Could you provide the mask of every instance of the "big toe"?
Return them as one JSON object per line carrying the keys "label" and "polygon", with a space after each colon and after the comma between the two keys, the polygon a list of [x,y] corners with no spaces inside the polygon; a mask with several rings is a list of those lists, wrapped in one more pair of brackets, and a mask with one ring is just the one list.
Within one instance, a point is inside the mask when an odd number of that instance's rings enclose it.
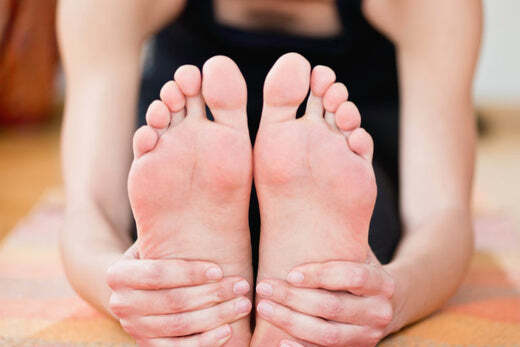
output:
{"label": "big toe", "polygon": [[298,108],[305,98],[309,89],[311,67],[309,62],[302,56],[296,53],[288,53],[279,58],[267,75],[264,85],[264,107],[262,117],[262,122],[273,122],[294,119]]}
{"label": "big toe", "polygon": [[247,87],[243,76],[235,62],[229,58],[224,56],[215,56],[207,61],[203,67],[202,93],[205,101],[211,112],[216,122],[240,129],[247,129],[246,107],[247,99]]}

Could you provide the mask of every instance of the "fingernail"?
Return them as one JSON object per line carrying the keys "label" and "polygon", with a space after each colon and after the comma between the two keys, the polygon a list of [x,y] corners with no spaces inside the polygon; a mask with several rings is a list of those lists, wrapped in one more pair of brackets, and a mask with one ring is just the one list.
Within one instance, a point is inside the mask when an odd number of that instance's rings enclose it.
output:
{"label": "fingernail", "polygon": [[287,279],[287,281],[294,284],[303,282],[304,278],[304,276],[301,272],[297,271],[292,271],[288,274]]}
{"label": "fingernail", "polygon": [[261,283],[259,283],[256,288],[257,293],[263,296],[269,297],[270,296],[273,294],[273,289],[271,285],[267,283],[263,282]]}
{"label": "fingernail", "polygon": [[215,332],[217,338],[219,339],[223,339],[227,337],[231,334],[231,329],[229,325],[227,325],[217,329]]}
{"label": "fingernail", "polygon": [[236,302],[235,307],[235,311],[238,313],[245,313],[250,311],[251,307],[251,303],[248,299],[244,298],[243,298]]}
{"label": "fingernail", "polygon": [[206,275],[208,279],[213,280],[218,280],[222,278],[223,276],[222,270],[220,268],[216,267],[210,267],[210,268],[206,270]]}
{"label": "fingernail", "polygon": [[241,280],[233,285],[233,292],[238,295],[243,295],[249,292],[250,288],[250,287],[249,283],[245,280]]}
{"label": "fingernail", "polygon": [[263,315],[267,317],[271,317],[273,315],[274,309],[272,305],[264,301],[263,301],[259,303],[257,307],[258,311]]}

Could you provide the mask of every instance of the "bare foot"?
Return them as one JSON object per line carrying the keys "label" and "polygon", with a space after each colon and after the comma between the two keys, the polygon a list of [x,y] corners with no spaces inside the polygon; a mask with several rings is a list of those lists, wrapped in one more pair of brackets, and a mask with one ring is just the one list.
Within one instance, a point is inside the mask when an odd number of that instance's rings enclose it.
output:
{"label": "bare foot", "polygon": [[[129,196],[137,225],[139,253],[141,258],[175,258],[212,261],[222,266],[224,276],[241,276],[252,283],[250,236],[248,224],[248,211],[252,177],[252,152],[247,125],[246,106],[247,92],[245,82],[236,64],[228,58],[220,56],[209,59],[203,67],[203,80],[199,69],[193,66],[183,66],[176,71],[175,80],[165,84],[161,91],[161,101],[157,100],[150,105],[147,115],[147,125],[139,129],[134,136],[134,159],[128,181]],[[231,325],[234,334],[226,346],[247,346],[250,338],[250,326],[249,317],[250,301],[243,298],[235,307],[244,311],[244,318]],[[207,120],[205,110],[207,103],[216,121]]]}
{"label": "bare foot", "polygon": [[[360,115],[355,105],[347,100],[347,90],[343,84],[335,83],[335,73],[329,68],[317,65],[312,72],[308,61],[298,54],[292,53],[281,56],[269,73],[264,84],[264,107],[259,131],[254,150],[254,176],[259,199],[262,223],[258,280],[266,278],[286,279],[291,268],[304,263],[340,260],[364,262],[368,256],[368,230],[376,196],[375,178],[371,164],[373,149],[372,139],[367,132],[360,128]],[[252,346],[277,346],[287,334],[261,319],[263,308],[261,302],[258,308],[259,314],[253,338]],[[309,84],[311,91],[305,114],[302,118],[296,120],[296,112],[309,90]]]}

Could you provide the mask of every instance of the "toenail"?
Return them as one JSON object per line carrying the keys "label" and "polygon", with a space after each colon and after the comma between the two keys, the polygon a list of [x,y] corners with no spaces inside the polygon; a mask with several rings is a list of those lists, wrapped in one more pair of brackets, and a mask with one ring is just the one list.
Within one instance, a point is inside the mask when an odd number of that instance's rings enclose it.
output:
{"label": "toenail", "polygon": [[272,295],[273,293],[273,289],[271,285],[267,283],[263,282],[258,284],[256,289],[257,293],[263,296],[268,297]]}
{"label": "toenail", "polygon": [[245,280],[242,280],[234,284],[233,288],[233,292],[238,295],[242,295],[248,293],[250,289],[250,287],[249,283]]}
{"label": "toenail", "polygon": [[211,267],[206,271],[206,275],[209,280],[218,280],[222,278],[223,276],[222,270],[220,268],[216,267]]}
{"label": "toenail", "polygon": [[288,274],[287,279],[287,281],[291,283],[295,284],[303,282],[304,278],[304,276],[301,272],[297,271],[292,271]]}
{"label": "toenail", "polygon": [[261,301],[257,307],[258,311],[263,315],[267,317],[272,317],[274,313],[274,309],[272,305],[264,301]]}
{"label": "toenail", "polygon": [[238,313],[244,313],[249,312],[251,308],[251,304],[249,300],[245,298],[241,298],[235,305],[235,311]]}

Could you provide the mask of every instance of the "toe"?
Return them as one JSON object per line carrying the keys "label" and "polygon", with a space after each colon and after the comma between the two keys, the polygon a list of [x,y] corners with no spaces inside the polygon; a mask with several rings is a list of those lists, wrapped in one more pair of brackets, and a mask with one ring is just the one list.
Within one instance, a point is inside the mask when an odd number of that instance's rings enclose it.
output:
{"label": "toe", "polygon": [[358,109],[354,103],[348,101],[342,103],[338,108],[335,114],[335,119],[337,127],[343,132],[348,133],[360,127],[361,122],[361,118],[360,113]]}
{"label": "toe", "polygon": [[324,109],[322,97],[323,97],[327,89],[334,83],[336,76],[333,70],[328,67],[319,65],[314,68],[311,74],[310,86],[311,92],[308,99],[306,111],[306,116],[310,118],[315,119],[323,120],[323,115]]}
{"label": "toe", "polygon": [[164,102],[171,112],[178,112],[182,110],[185,106],[186,101],[184,95],[175,81],[169,81],[161,88],[160,95],[161,100]]}
{"label": "toe", "polygon": [[157,142],[158,138],[158,134],[151,127],[147,126],[143,126],[137,130],[134,135],[133,144],[134,157],[137,158],[141,157],[144,154],[152,150],[155,146]]}
{"label": "toe", "polygon": [[345,102],[348,98],[348,91],[346,87],[343,83],[336,82],[329,87],[325,93],[323,100],[324,106],[327,112],[334,113],[340,105],[341,103]]}
{"label": "toe", "polygon": [[188,118],[197,119],[206,119],[205,110],[205,105],[201,93],[201,82],[202,82],[200,70],[196,66],[190,65],[182,65],[175,73],[174,78],[179,88],[186,97],[186,109]]}
{"label": "toe", "polygon": [[345,102],[348,97],[348,92],[346,86],[342,83],[337,82],[331,85],[327,90],[323,98],[323,103],[326,111],[325,114],[325,120],[332,128],[336,130],[338,129],[336,123],[334,114],[337,110],[341,103]]}
{"label": "toe", "polygon": [[207,61],[203,67],[202,93],[205,101],[210,110],[216,122],[237,128],[247,130],[246,105],[247,107],[247,90],[246,83],[243,76],[235,62],[229,58],[224,56],[215,56]]}
{"label": "toe", "polygon": [[154,100],[150,105],[147,111],[146,116],[146,120],[148,125],[158,130],[162,130],[168,126],[170,122],[170,111],[162,101]]}
{"label": "toe", "polygon": [[186,112],[185,108],[186,104],[186,98],[175,81],[168,81],[162,88],[160,92],[160,98],[166,105],[169,109],[171,113],[171,126],[176,126],[185,118]]}
{"label": "toe", "polygon": [[335,72],[330,68],[326,66],[320,65],[313,68],[311,79],[311,89],[314,95],[320,97],[324,97],[325,93],[334,82],[336,78]]}
{"label": "toe", "polygon": [[352,132],[348,138],[348,143],[352,151],[366,159],[366,160],[371,161],[373,156],[373,141],[371,136],[365,130],[361,128],[357,128]]}
{"label": "toe", "polygon": [[269,72],[264,83],[264,104],[262,116],[262,122],[275,122],[295,119],[297,110],[299,106],[303,101],[308,93],[310,81],[310,63],[302,56],[296,53],[288,53],[279,58]]}

